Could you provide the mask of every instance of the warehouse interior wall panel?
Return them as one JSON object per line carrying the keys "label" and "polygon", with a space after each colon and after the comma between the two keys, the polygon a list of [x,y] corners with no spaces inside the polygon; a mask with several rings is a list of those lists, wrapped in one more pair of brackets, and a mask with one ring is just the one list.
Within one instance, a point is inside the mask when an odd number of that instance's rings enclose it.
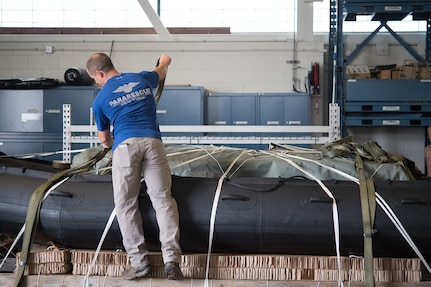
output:
{"label": "warehouse interior wall panel", "polygon": [[[298,52],[294,54],[293,34],[289,33],[272,35],[245,35],[229,34],[175,35],[174,41],[166,42],[160,41],[156,35],[8,35],[0,39],[0,45],[3,47],[0,52],[0,78],[30,78],[45,77],[63,80],[65,71],[71,67],[84,68],[88,57],[95,52],[104,52],[111,55],[115,66],[122,72],[149,70],[153,69],[160,54],[166,51],[171,55],[172,60],[166,80],[166,86],[177,85],[203,86],[211,92],[233,93],[278,92],[291,92],[294,80],[297,86],[304,87],[310,63],[318,62],[323,64],[324,52],[324,42],[300,42],[296,44]],[[296,57],[302,66],[295,69],[292,62]],[[45,53],[45,45],[53,46],[52,54]]]}

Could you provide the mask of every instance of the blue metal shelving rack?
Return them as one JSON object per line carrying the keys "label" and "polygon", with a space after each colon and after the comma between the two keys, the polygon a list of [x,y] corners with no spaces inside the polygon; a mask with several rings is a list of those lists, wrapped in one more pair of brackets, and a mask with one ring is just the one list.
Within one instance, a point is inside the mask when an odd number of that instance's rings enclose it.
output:
{"label": "blue metal shelving rack", "polygon": [[[430,80],[403,80],[399,81],[389,80],[358,80],[346,81],[345,66],[350,63],[379,31],[384,28],[408,51],[417,62],[426,62],[431,63],[431,0],[414,1],[400,0],[385,1],[381,0],[330,0],[330,31],[328,55],[328,62],[333,64],[328,69],[330,75],[328,83],[328,94],[332,95],[332,99],[340,105],[341,113],[341,121],[340,126],[342,134],[346,126],[383,126],[387,123],[402,126],[428,126],[431,121],[431,113],[427,110],[408,110],[419,106],[427,107],[431,101],[428,88],[431,84]],[[427,22],[425,58],[418,54],[406,41],[390,28],[388,21],[399,21],[411,14],[414,20]],[[371,21],[380,21],[380,25],[349,55],[344,56],[343,43],[343,21],[355,21],[357,15],[366,15],[371,16]],[[398,109],[383,111],[379,109],[384,106],[398,106]],[[390,95],[386,94],[381,91],[390,91]],[[357,111],[358,107],[362,110],[365,106],[365,110]],[[386,116],[387,120],[380,120]],[[420,120],[417,119],[420,112]]]}

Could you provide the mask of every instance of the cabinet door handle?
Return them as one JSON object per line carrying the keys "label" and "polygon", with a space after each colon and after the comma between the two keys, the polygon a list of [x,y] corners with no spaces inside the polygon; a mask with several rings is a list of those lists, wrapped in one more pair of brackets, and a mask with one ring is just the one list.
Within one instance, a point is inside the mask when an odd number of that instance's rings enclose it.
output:
{"label": "cabinet door handle", "polygon": [[225,125],[228,123],[225,121],[216,121],[215,120],[214,125]]}
{"label": "cabinet door handle", "polygon": [[280,124],[279,121],[267,121],[267,125],[279,125]]}
{"label": "cabinet door handle", "polygon": [[47,113],[50,114],[59,114],[61,113],[60,109],[48,109],[44,111]]}
{"label": "cabinet door handle", "polygon": [[299,120],[289,120],[291,121],[286,121],[286,124],[291,125],[301,125],[301,121]]}

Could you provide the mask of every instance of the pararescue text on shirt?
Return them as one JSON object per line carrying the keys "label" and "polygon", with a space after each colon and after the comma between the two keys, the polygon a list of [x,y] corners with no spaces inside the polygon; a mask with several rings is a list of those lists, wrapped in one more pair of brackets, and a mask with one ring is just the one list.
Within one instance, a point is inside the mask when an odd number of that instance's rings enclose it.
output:
{"label": "pararescue text on shirt", "polygon": [[151,94],[151,89],[149,88],[145,88],[147,89],[142,89],[124,95],[113,100],[109,103],[111,107],[115,107],[119,105],[123,106],[124,105],[129,104],[129,103],[145,99],[146,96]]}

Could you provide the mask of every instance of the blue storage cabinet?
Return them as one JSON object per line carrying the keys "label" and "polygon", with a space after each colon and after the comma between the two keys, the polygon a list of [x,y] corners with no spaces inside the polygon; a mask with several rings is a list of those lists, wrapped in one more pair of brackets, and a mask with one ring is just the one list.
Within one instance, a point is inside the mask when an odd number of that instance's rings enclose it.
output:
{"label": "blue storage cabinet", "polygon": [[310,125],[310,95],[307,93],[288,93],[284,98],[284,111],[285,111],[284,115],[285,125]]}
{"label": "blue storage cabinet", "polygon": [[46,133],[62,133],[63,125],[63,104],[71,104],[71,123],[74,125],[90,125],[90,109],[99,89],[93,86],[63,86],[61,87],[44,90],[43,97],[43,109],[44,113],[43,120],[43,131]]}
{"label": "blue storage cabinet", "polygon": [[[270,93],[268,94],[260,94],[258,99],[259,105],[259,125],[283,126],[310,125],[310,95],[306,93]],[[292,133],[288,134],[282,133],[275,133],[271,134],[262,134],[262,136],[304,136],[304,134]]]}
{"label": "blue storage cabinet", "polygon": [[14,132],[18,133],[27,132],[43,132],[43,90],[0,90],[0,132]]}
{"label": "blue storage cabinet", "polygon": [[231,97],[225,94],[219,95],[209,94],[206,100],[206,104],[207,118],[206,123],[209,125],[231,125]]}
{"label": "blue storage cabinet", "polygon": [[259,124],[266,126],[277,126],[284,125],[284,116],[285,112],[284,95],[266,94],[268,95],[259,95]]}
{"label": "blue storage cabinet", "polygon": [[[43,119],[44,134],[46,135],[50,134],[61,135],[61,139],[53,141],[44,141],[44,151],[54,151],[63,149],[63,104],[71,104],[71,125],[90,125],[90,111],[94,100],[99,90],[99,88],[95,86],[62,86],[56,88],[44,90],[43,97],[44,116]],[[76,150],[88,148],[90,144],[78,143],[74,143],[72,146],[72,150]],[[50,160],[57,159],[61,159],[64,157],[60,154],[44,158]]]}
{"label": "blue storage cabinet", "polygon": [[[257,125],[257,93],[233,93],[225,94],[219,93],[221,94],[208,94],[206,102],[207,120],[207,125]],[[228,133],[211,133],[208,135],[221,136],[245,136],[256,135],[253,133],[242,133],[238,134]]]}
{"label": "blue storage cabinet", "polygon": [[[203,87],[195,86],[170,86],[168,87],[164,87],[160,100],[157,106],[157,117],[159,125],[204,125],[204,100],[205,90]],[[162,136],[190,135],[188,133],[166,133]]]}
{"label": "blue storage cabinet", "polygon": [[[63,104],[72,104],[72,124],[82,124],[86,125],[90,124],[90,109],[98,88],[93,86],[61,86],[48,89],[26,90],[0,90],[0,106],[3,109],[0,114],[0,119],[3,124],[0,124],[0,151],[10,155],[28,153],[56,152],[63,149]],[[42,158],[47,160],[62,159],[62,155],[58,154]],[[78,149],[88,147],[88,144],[74,144],[71,149]],[[6,124],[1,117],[5,117],[13,121],[13,124]]]}

